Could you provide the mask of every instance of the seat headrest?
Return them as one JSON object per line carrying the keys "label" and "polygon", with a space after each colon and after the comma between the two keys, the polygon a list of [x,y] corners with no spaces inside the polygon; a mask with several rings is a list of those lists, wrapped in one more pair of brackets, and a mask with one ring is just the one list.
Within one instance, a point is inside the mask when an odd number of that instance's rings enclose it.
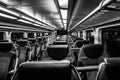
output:
{"label": "seat headrest", "polygon": [[69,49],[68,45],[51,45],[47,47],[47,52],[49,56],[50,57],[55,60],[62,60],[63,59],[68,55]]}
{"label": "seat headrest", "polygon": [[63,44],[67,45],[67,42],[65,41],[55,41],[54,40],[53,45],[65,45]]}
{"label": "seat headrest", "polygon": [[0,52],[7,52],[11,51],[11,50],[13,47],[13,43],[11,42],[0,42]]}
{"label": "seat headrest", "polygon": [[35,38],[30,38],[27,40],[31,42],[31,44],[33,44],[37,41],[36,40]]}
{"label": "seat headrest", "polygon": [[16,43],[17,44],[21,47],[25,47],[28,43],[28,41],[26,40],[17,40]]}
{"label": "seat headrest", "polygon": [[105,58],[104,60],[106,65],[112,66],[117,65],[119,65],[120,67],[120,57],[115,57],[117,58]]}
{"label": "seat headrest", "polygon": [[7,40],[0,40],[0,42],[10,42]]}
{"label": "seat headrest", "polygon": [[71,75],[70,62],[68,61],[48,61],[50,62],[46,61],[42,62],[42,61],[40,62],[28,62],[22,63],[18,69],[18,76],[19,80],[37,80],[41,79],[46,80],[69,80],[72,78],[70,77]]}
{"label": "seat headrest", "polygon": [[78,40],[75,42],[75,46],[79,48],[83,46],[85,44],[89,44],[91,42],[87,40]]}
{"label": "seat headrest", "polygon": [[83,53],[89,58],[94,58],[92,59],[99,58],[103,53],[103,46],[100,44],[86,44],[88,45],[84,45],[82,49]]}

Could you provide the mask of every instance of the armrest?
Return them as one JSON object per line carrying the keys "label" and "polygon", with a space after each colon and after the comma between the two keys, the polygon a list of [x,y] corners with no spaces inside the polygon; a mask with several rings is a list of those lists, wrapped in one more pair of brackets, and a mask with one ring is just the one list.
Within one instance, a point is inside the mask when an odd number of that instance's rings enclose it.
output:
{"label": "armrest", "polygon": [[78,72],[87,71],[85,72],[94,71],[98,71],[99,66],[86,66],[84,67],[76,67],[76,68]]}
{"label": "armrest", "polygon": [[12,70],[7,73],[9,74],[14,74],[12,73],[16,72],[16,70]]}

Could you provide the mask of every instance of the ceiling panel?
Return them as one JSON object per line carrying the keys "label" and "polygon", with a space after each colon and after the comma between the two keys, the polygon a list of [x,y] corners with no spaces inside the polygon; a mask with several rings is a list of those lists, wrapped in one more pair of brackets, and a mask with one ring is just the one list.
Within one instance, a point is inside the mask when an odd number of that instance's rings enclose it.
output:
{"label": "ceiling panel", "polygon": [[[19,9],[24,8],[22,9],[27,8],[31,8],[32,7],[31,11],[32,10],[31,12],[34,12],[34,17],[36,13],[37,14],[40,14],[42,16],[41,19],[45,19],[46,21],[44,22],[49,22],[50,24],[55,26],[59,28],[63,25],[58,23],[61,23],[60,16],[58,15],[60,15],[55,3],[54,0],[8,0],[7,4],[14,7]],[[30,10],[28,13],[29,15]]]}
{"label": "ceiling panel", "polygon": [[72,13],[71,18],[69,24],[69,30],[71,28],[77,23],[81,20],[87,15],[94,9],[98,6],[101,1],[102,0],[78,0],[76,5],[75,6],[74,10],[73,11],[73,15]]}

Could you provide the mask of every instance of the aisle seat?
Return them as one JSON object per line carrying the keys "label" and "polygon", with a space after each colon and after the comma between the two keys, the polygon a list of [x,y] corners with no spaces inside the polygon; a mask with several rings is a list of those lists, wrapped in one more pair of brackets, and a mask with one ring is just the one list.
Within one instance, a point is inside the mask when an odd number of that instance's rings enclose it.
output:
{"label": "aisle seat", "polygon": [[[94,66],[98,65],[105,60],[102,60],[105,58],[101,55],[103,55],[103,48],[102,44],[87,44],[85,45],[81,48],[79,53],[78,56],[78,65],[79,67],[84,66],[93,66],[94,64]],[[81,75],[82,77],[87,79],[88,80],[95,80],[97,72],[98,71],[94,71],[92,72],[84,73],[84,71]]]}
{"label": "aisle seat", "polygon": [[105,58],[103,63],[100,64],[98,73],[96,79],[97,80],[120,80],[120,75],[119,77],[120,69],[120,58],[118,57],[114,58]]}
{"label": "aisle seat", "polygon": [[13,76],[12,80],[41,80],[39,79],[48,80],[80,80],[80,78],[75,68],[72,66],[71,65],[69,61],[42,61],[38,62],[28,62],[22,63],[18,69],[19,70],[15,72],[17,73]]}

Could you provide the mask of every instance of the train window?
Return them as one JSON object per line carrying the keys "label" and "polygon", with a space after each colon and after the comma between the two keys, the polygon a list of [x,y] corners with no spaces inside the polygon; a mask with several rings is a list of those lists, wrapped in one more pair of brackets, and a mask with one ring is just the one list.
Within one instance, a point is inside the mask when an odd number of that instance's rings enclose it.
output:
{"label": "train window", "polygon": [[114,28],[116,27],[112,28],[107,28],[102,30],[102,44],[105,46],[106,50],[107,53],[109,57],[119,57],[118,54],[119,53],[119,49],[117,48],[120,48],[119,44],[120,38],[120,28]]}
{"label": "train window", "polygon": [[86,32],[86,39],[90,41],[90,43],[94,43],[94,34],[93,30],[90,30]]}
{"label": "train window", "polygon": [[21,39],[23,39],[23,33],[21,32],[12,32],[11,36],[11,40],[14,41]]}
{"label": "train window", "polygon": [[0,40],[4,40],[4,32],[0,32]]}
{"label": "train window", "polygon": [[67,35],[67,30],[57,30],[57,35]]}
{"label": "train window", "polygon": [[34,36],[35,38],[34,33],[28,33],[28,38],[34,38]]}

